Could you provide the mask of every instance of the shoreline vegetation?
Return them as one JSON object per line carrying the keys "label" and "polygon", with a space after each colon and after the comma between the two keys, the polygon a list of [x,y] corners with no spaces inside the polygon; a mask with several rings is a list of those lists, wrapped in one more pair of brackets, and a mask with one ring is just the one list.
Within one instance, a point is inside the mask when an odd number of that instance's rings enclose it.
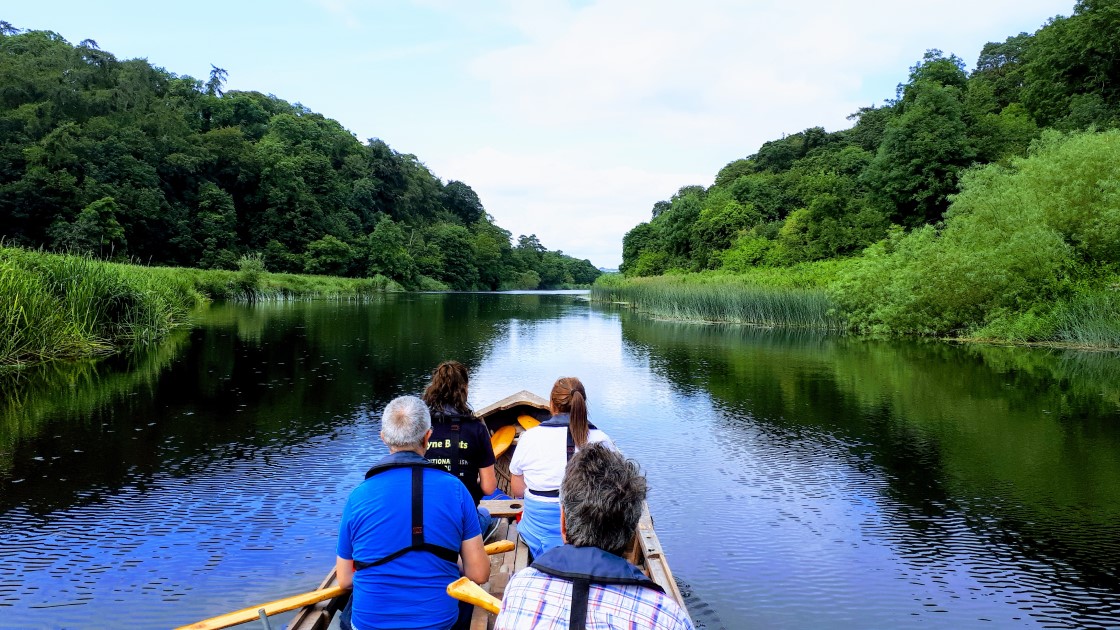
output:
{"label": "shoreline vegetation", "polygon": [[[863,107],[849,116],[853,126],[832,132],[818,126],[763,143],[756,152],[726,164],[708,185],[683,186],[670,199],[654,203],[649,219],[624,235],[620,278],[599,279],[593,300],[621,300],[659,317],[769,325],[835,327],[857,334],[1114,349],[1120,348],[1120,96],[1115,34],[1120,27],[1120,3],[1078,1],[1069,16],[1056,16],[1032,34],[1022,33],[984,45],[971,71],[959,56],[929,49],[882,106]],[[829,317],[806,317],[801,307],[810,302]],[[807,274],[816,282],[797,284]]]}
{"label": "shoreline vegetation", "polygon": [[1102,349],[1120,348],[1120,130],[1064,134],[1048,130],[1033,144],[1027,157],[966,170],[942,222],[905,231],[898,228],[856,255],[781,266],[754,266],[735,272],[720,270],[641,277],[602,276],[593,287],[592,300],[626,302],[655,316],[688,320],[818,328],[876,335],[932,337],[949,340],[1043,344]]}
{"label": "shoreline vegetation", "polygon": [[[398,282],[380,275],[364,278],[267,272],[259,256],[243,256],[238,263],[238,271],[137,265],[99,260],[87,254],[61,254],[0,245],[0,370],[15,369],[58,359],[77,359],[109,355],[133,347],[158,343],[189,322],[191,313],[213,302],[274,302],[292,300],[332,300],[358,302],[374,300],[387,294],[407,292]],[[448,291],[448,286],[429,279],[419,291]],[[565,284],[558,288],[588,288],[584,285]]]}
{"label": "shoreline vegetation", "polygon": [[0,247],[0,336],[0,367],[19,367],[57,359],[76,359],[110,354],[129,347],[154,343],[168,336],[172,330],[189,322],[191,312],[213,301],[272,301],[298,299],[368,300],[387,293],[404,291],[399,284],[382,276],[362,279],[266,272],[259,258],[248,256],[241,258],[238,271],[145,266],[103,261],[84,255],[50,253],[13,247]]}

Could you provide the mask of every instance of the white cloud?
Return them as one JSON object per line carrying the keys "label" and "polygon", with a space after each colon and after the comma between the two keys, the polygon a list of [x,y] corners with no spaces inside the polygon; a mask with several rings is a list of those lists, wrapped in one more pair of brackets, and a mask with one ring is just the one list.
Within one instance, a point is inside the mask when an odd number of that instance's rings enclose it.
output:
{"label": "white cloud", "polygon": [[621,238],[640,221],[648,220],[653,202],[670,197],[684,183],[710,183],[713,174],[678,172],[657,172],[626,166],[597,168],[574,156],[559,152],[517,153],[486,147],[441,165],[441,170],[452,172],[471,185],[497,223],[512,232],[515,238],[522,234],[536,234],[544,246],[581,258],[588,258],[598,266],[616,267],[621,261]]}
{"label": "white cloud", "polygon": [[[516,232],[536,232],[546,246],[593,259],[597,264],[614,265],[621,259],[621,234],[649,217],[650,206],[685,184],[709,182],[729,160],[752,153],[764,142],[817,125],[833,130],[849,126],[846,115],[894,95],[894,85],[906,80],[907,70],[929,47],[955,53],[971,64],[983,43],[1039,28],[1049,16],[1069,8],[1052,0],[947,0],[938,4],[876,0],[857,2],[743,2],[736,0],[600,0],[578,9],[565,2],[511,3],[503,18],[521,36],[518,42],[483,53],[470,62],[470,71],[489,88],[492,114],[510,134],[490,139],[494,148],[439,160],[450,168],[442,171],[473,185],[501,225]],[[547,156],[572,155],[570,161]]]}

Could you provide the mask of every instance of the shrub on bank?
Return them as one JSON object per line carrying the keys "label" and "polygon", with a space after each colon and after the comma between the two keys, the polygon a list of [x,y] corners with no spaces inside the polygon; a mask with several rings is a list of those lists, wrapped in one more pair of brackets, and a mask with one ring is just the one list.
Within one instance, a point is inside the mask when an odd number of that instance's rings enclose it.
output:
{"label": "shrub on bank", "polygon": [[[832,288],[832,294],[858,331],[1011,339],[1021,341],[1053,341],[1107,337],[1110,327],[1099,325],[1115,315],[1115,301],[1105,287],[1120,266],[1120,129],[1106,132],[1064,135],[1049,131],[1033,146],[1030,155],[1007,166],[990,165],[967,172],[941,227],[928,226],[905,235],[899,233],[867,250]],[[1086,317],[1084,329],[1075,322]]]}

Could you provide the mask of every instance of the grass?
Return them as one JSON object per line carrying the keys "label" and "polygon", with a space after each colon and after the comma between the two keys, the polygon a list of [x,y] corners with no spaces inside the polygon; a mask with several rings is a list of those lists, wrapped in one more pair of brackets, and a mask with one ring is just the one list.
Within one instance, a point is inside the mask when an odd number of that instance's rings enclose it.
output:
{"label": "grass", "polygon": [[164,339],[172,329],[187,322],[191,311],[213,300],[242,301],[308,299],[368,300],[401,287],[382,276],[365,279],[266,273],[256,259],[243,260],[240,271],[208,270],[133,265],[100,261],[87,256],[50,253],[0,246],[0,366],[18,366],[62,358],[74,358],[109,354],[122,348]]}
{"label": "grass", "polygon": [[1056,337],[1058,341],[1074,345],[1113,349],[1120,348],[1120,289],[1113,289],[1107,292],[1089,293],[1079,296],[1067,305],[1059,309],[1056,315],[1057,327]]}
{"label": "grass", "polygon": [[835,270],[807,265],[795,271],[784,273],[770,273],[766,270],[758,274],[738,275],[713,273],[625,279],[618,275],[601,276],[591,290],[591,300],[602,302],[621,302],[655,317],[678,320],[746,324],[762,326],[841,330],[846,328],[845,320],[837,315],[835,305],[825,290],[825,285]]}

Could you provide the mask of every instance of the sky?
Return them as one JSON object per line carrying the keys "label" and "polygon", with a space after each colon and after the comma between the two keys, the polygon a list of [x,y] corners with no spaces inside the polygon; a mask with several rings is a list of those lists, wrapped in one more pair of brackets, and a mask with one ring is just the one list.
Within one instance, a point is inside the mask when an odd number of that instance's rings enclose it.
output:
{"label": "sky", "polygon": [[725,164],[755,153],[764,142],[820,125],[831,132],[850,127],[849,114],[890,98],[926,50],[935,48],[962,58],[971,70],[984,43],[1039,29],[1053,16],[1071,14],[1074,0],[945,0],[935,3],[906,0],[569,0],[272,0],[268,2],[193,0],[79,2],[41,0],[5,3],[0,18],[19,28],[53,30],[74,44],[88,37],[119,58],[142,58],[173,73],[206,79],[213,64],[228,71],[227,90],[254,90],[299,103],[342,124],[360,139],[381,138],[398,152],[413,154],[443,181],[459,180],[472,186],[497,224],[517,235],[536,234],[544,246],[611,269],[620,265],[622,237],[634,226],[650,219],[652,206],[687,185],[709,186]]}

